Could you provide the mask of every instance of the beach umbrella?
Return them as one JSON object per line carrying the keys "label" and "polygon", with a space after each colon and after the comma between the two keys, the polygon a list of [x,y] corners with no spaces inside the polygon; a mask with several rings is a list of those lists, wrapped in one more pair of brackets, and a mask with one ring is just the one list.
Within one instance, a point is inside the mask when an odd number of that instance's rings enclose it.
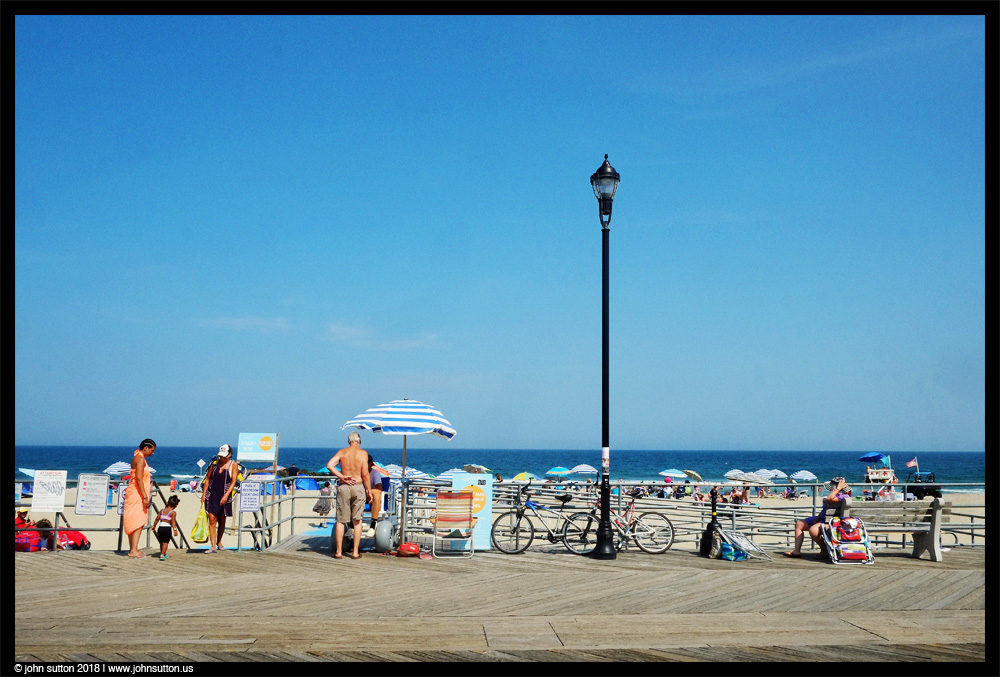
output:
{"label": "beach umbrella", "polygon": [[19,466],[18,471],[25,475],[29,477],[34,478],[35,474],[36,471],[34,469],[20,468]]}
{"label": "beach umbrella", "polygon": [[659,475],[664,476],[670,478],[684,478],[688,475],[682,470],[671,468],[659,472]]}
{"label": "beach umbrella", "polygon": [[799,470],[791,475],[790,478],[799,481],[813,481],[817,479],[817,476],[811,472],[807,470]]}
{"label": "beach umbrella", "polygon": [[549,469],[546,473],[548,475],[563,476],[571,474],[571,470],[565,467],[561,466],[557,466]]}
{"label": "beach umbrella", "polygon": [[537,479],[537,477],[529,472],[521,472],[513,477],[513,480],[518,481],[525,481]]}
{"label": "beach umbrella", "polygon": [[[401,479],[404,475],[404,468],[397,464],[389,464],[384,467],[389,473],[389,477],[395,479]],[[428,474],[415,468],[411,467],[405,469],[405,477],[413,479],[430,477]]]}
{"label": "beach umbrella", "polygon": [[464,470],[460,468],[452,468],[445,471],[440,474],[436,475],[434,479],[449,482],[451,481],[454,474],[460,472],[464,472]]}
{"label": "beach umbrella", "polygon": [[588,474],[597,474],[597,469],[587,464],[581,464],[573,467],[570,471],[571,473]]}
{"label": "beach umbrella", "polygon": [[112,464],[103,470],[103,474],[116,475],[120,475],[129,472],[131,468],[130,463],[120,461]]}
{"label": "beach umbrella", "polygon": [[755,473],[748,473],[748,476],[754,483],[764,485],[772,485],[773,483],[769,478],[758,473],[754,472]]}
{"label": "beach umbrella", "polygon": [[861,456],[856,460],[864,462],[880,462],[884,465],[886,465],[886,459],[889,458],[887,455],[881,453],[875,452],[871,452]]}
{"label": "beach umbrella", "polygon": [[759,477],[769,479],[775,476],[774,471],[767,469],[760,469],[752,473]]}
{"label": "beach umbrella", "polygon": [[772,473],[771,477],[773,478],[783,479],[788,477],[786,473],[778,469],[772,469],[770,472]]}
{"label": "beach umbrella", "polygon": [[732,480],[738,480],[742,478],[745,474],[742,470],[738,469],[731,469],[725,473],[724,478]]}
{"label": "beach umbrella", "polygon": [[492,470],[482,465],[476,464],[465,464],[462,469],[467,472],[474,473],[491,473]]}
{"label": "beach umbrella", "polygon": [[341,428],[354,427],[390,435],[403,435],[403,452],[402,465],[405,476],[407,440],[408,435],[433,434],[448,440],[452,439],[457,433],[441,412],[428,405],[418,401],[404,398],[371,408],[347,421]]}
{"label": "beach umbrella", "polygon": [[691,470],[683,470],[683,473],[689,478],[699,482],[704,481],[701,475],[695,471]]}

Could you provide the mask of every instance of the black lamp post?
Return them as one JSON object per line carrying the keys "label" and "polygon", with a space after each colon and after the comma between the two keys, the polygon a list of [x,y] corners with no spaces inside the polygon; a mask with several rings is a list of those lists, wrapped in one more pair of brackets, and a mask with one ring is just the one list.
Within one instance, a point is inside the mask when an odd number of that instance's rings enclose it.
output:
{"label": "black lamp post", "polygon": [[609,229],[613,199],[621,177],[608,161],[606,153],[604,163],[591,177],[590,181],[599,204],[599,217],[602,227],[603,265],[602,384],[602,458],[601,507],[596,546],[590,556],[596,559],[615,559],[616,555],[610,518],[610,477],[609,412]]}

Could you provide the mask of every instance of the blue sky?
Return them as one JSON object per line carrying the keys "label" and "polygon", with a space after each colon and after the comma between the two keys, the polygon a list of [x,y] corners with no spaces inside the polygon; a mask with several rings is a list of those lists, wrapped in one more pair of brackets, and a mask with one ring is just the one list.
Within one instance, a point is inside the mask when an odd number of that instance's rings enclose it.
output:
{"label": "blue sky", "polygon": [[164,446],[203,445],[244,432],[278,431],[283,446],[333,446],[343,442],[342,422],[374,404],[406,396],[439,407],[459,432],[454,441],[413,437],[411,446],[599,448],[601,439],[601,232],[589,178],[606,154],[622,176],[611,223],[611,446],[622,449],[984,450],[985,444],[985,22],[982,16],[696,17],[80,17],[24,16],[16,18],[14,215],[15,441],[19,444],[129,444],[148,435]]}

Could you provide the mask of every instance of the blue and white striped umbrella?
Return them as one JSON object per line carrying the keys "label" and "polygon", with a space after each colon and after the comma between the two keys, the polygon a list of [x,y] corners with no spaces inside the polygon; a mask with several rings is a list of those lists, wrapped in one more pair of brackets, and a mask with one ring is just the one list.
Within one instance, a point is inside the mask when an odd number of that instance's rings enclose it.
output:
{"label": "blue and white striped umbrella", "polygon": [[441,412],[428,405],[418,401],[404,398],[371,408],[347,421],[341,428],[355,427],[385,434],[404,435],[402,468],[404,476],[409,477],[406,471],[406,439],[408,435],[433,434],[448,440],[452,439],[457,433]]}
{"label": "blue and white striped umbrella", "polygon": [[120,475],[129,472],[131,468],[130,463],[118,461],[104,469],[103,473],[111,475]]}
{"label": "blue and white striped umbrella", "polygon": [[450,483],[455,473],[461,473],[466,471],[460,468],[452,468],[445,471],[440,474],[436,475],[434,479],[445,482]]}
{"label": "blue and white striped umbrella", "polygon": [[790,475],[790,478],[800,481],[813,481],[817,479],[817,476],[811,472],[807,470],[800,470]]}

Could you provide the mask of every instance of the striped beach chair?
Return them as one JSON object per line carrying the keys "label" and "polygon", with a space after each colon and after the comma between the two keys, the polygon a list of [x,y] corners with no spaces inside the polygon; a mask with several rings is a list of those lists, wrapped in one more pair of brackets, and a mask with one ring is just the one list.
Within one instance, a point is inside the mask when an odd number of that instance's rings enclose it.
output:
{"label": "striped beach chair", "polygon": [[[438,558],[442,553],[470,557],[474,554],[473,531],[476,519],[473,514],[473,493],[466,491],[437,491],[436,510],[432,522],[433,526],[432,555]],[[468,541],[468,549],[454,547],[459,541]],[[447,548],[441,548],[445,543],[449,544]]]}

